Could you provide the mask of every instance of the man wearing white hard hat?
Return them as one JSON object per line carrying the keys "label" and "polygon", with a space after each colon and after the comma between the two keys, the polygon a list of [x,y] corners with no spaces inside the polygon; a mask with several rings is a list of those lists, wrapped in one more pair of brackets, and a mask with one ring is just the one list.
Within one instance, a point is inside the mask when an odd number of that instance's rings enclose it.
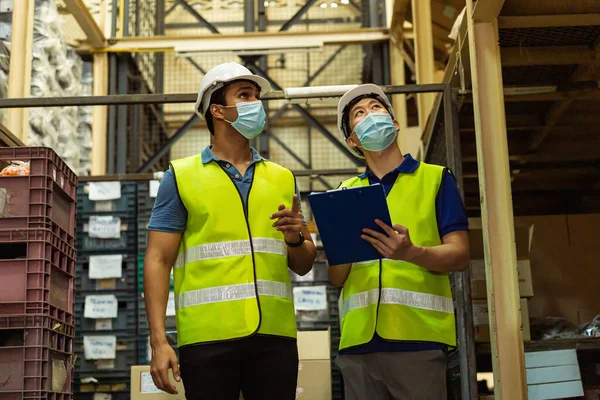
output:
{"label": "man wearing white hard hat", "polygon": [[[301,276],[310,271],[317,252],[302,218],[298,190],[293,172],[261,157],[248,143],[264,129],[266,115],[259,97],[271,89],[268,82],[237,63],[226,63],[211,69],[202,80],[195,110],[206,121],[213,143],[200,154],[172,162],[161,183],[149,225],[149,238],[145,261],[145,294],[152,350],[151,373],[157,387],[172,394],[176,389],[168,380],[168,370],[172,369],[177,380],[183,379],[187,399],[237,400],[241,391],[246,400],[295,399],[298,364],[295,315],[288,267]],[[177,357],[165,338],[165,317],[171,268],[173,268],[179,352],[180,375]]]}
{"label": "man wearing white hard hat", "polygon": [[376,221],[382,232],[365,229],[361,237],[374,246],[381,255],[380,259],[356,264],[329,266],[329,278],[334,285],[343,286],[342,298],[340,354],[337,363],[344,377],[346,400],[426,399],[437,400],[446,399],[446,356],[448,349],[456,346],[454,311],[448,272],[466,270],[469,261],[468,220],[455,179],[447,168],[417,161],[408,154],[403,156],[397,144],[399,126],[390,103],[383,91],[376,85],[368,84],[351,89],[341,99],[338,106],[338,129],[345,143],[357,156],[366,160],[367,168],[365,173],[342,182],[341,187],[349,188],[377,184],[383,185],[393,226]]}

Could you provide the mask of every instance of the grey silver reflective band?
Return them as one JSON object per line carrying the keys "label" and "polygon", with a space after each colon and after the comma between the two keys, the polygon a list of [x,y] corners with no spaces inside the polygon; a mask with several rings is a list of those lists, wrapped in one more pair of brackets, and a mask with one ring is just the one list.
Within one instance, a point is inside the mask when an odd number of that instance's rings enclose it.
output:
{"label": "grey silver reflective band", "polygon": [[[179,255],[175,263],[174,268],[178,268],[182,267],[187,263],[204,260],[229,257],[232,256],[249,255],[252,251],[249,240],[241,240],[237,241],[233,241],[204,244],[191,247]],[[271,238],[253,238],[252,241],[255,253],[267,253],[287,256],[287,247],[284,241]]]}
{"label": "grey silver reflective band", "polygon": [[[400,289],[386,288],[381,289],[381,297],[380,304],[394,304],[407,306],[422,309],[450,313],[454,312],[453,302],[451,298],[426,293],[414,292]],[[365,308],[378,303],[379,292],[378,288],[373,290],[357,293],[350,296],[344,301],[342,311],[342,318],[350,311],[357,309]]]}
{"label": "grey silver reflective band", "polygon": [[[254,298],[256,298],[255,283],[245,283],[236,285],[220,286],[189,291],[179,294],[176,298],[176,309],[180,309],[197,305],[231,301]],[[286,283],[263,280],[258,280],[256,285],[258,289],[258,294],[262,296],[272,296],[292,300],[292,286]]]}

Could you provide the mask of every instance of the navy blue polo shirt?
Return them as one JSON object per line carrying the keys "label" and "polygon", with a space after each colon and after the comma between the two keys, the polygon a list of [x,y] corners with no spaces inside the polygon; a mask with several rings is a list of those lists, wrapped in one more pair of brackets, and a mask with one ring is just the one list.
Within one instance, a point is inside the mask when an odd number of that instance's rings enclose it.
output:
{"label": "navy blue polo shirt", "polygon": [[[187,222],[187,211],[180,197],[172,171],[170,169],[165,172],[163,179],[160,184],[148,227],[148,230],[172,233],[184,233]],[[254,173],[256,163],[265,161],[256,150],[251,147],[252,157],[252,161],[248,166],[244,175],[241,175],[235,166],[227,161],[217,158],[211,150],[211,146],[207,146],[201,153],[202,164],[207,164],[211,162],[219,163],[235,183],[242,197],[244,204],[246,204]],[[296,194],[300,200],[300,192],[296,186]]]}
{"label": "navy blue polo shirt", "polygon": [[[452,232],[468,230],[468,217],[455,179],[448,169],[445,168],[436,200],[436,217],[440,238]],[[447,351],[447,347],[443,344],[427,342],[394,342],[386,341],[376,334],[369,343],[340,351],[340,354],[359,354],[379,352],[409,351],[440,350]],[[420,162],[411,157],[408,153],[400,165],[380,179],[368,170],[359,178],[368,177],[370,185],[378,183],[384,187],[386,195],[391,191],[393,185],[400,174],[411,174],[419,168]]]}

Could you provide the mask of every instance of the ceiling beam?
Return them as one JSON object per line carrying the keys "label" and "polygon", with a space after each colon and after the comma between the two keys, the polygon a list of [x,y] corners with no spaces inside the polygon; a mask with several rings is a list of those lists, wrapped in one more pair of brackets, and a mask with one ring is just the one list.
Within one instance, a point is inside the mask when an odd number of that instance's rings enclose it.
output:
{"label": "ceiling beam", "polygon": [[320,32],[316,31],[310,32],[252,32],[233,34],[182,36],[127,37],[116,39],[111,39],[107,47],[98,51],[117,53],[125,52],[129,53],[140,52],[166,52],[175,51],[175,48],[192,48],[196,46],[202,49],[212,49],[225,52],[230,51],[234,52],[257,48],[255,43],[260,42],[263,49],[266,42],[270,48],[289,47],[289,43],[293,43],[297,47],[301,47],[304,42],[308,47],[316,42],[321,42],[325,45],[358,44],[380,43],[389,40],[390,36],[387,29],[379,28],[363,28],[331,32]]}
{"label": "ceiling beam", "polygon": [[588,14],[575,14],[553,15],[516,16],[500,16],[498,20],[500,30],[501,29],[528,28],[555,27],[580,26],[591,26],[600,25],[600,14],[594,13]]}
{"label": "ceiling beam", "polygon": [[68,10],[73,16],[82,30],[86,35],[88,44],[94,48],[100,48],[104,47],[106,41],[102,30],[98,25],[89,11],[89,10],[82,0],[63,0]]}
{"label": "ceiling beam", "polygon": [[[545,128],[534,133],[531,138],[529,144],[529,151],[534,152],[538,150],[554,127],[569,108],[577,97],[576,94],[570,93],[567,99],[560,101],[554,102],[544,117]],[[579,66],[570,77],[570,82],[575,82],[589,80],[593,76],[600,65],[600,37],[598,37],[593,50],[596,62],[589,64],[584,64]]]}
{"label": "ceiling beam", "polygon": [[502,67],[548,65],[562,65],[585,64],[590,64],[597,61],[595,50],[587,46],[542,46],[538,47],[501,47]]}
{"label": "ceiling beam", "polygon": [[479,22],[491,22],[497,19],[504,4],[504,0],[480,0],[476,2],[472,15],[474,21]]}

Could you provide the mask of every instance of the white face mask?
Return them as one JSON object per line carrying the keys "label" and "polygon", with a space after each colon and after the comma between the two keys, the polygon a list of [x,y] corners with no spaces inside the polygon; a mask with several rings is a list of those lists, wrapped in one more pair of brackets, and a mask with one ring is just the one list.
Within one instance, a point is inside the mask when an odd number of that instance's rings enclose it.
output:
{"label": "white face mask", "polygon": [[238,117],[233,123],[225,119],[225,121],[229,123],[243,136],[248,139],[252,139],[259,135],[263,131],[266,120],[266,114],[261,100],[249,102],[242,102],[238,103],[234,106],[221,106],[224,108],[236,107],[238,112]]}

